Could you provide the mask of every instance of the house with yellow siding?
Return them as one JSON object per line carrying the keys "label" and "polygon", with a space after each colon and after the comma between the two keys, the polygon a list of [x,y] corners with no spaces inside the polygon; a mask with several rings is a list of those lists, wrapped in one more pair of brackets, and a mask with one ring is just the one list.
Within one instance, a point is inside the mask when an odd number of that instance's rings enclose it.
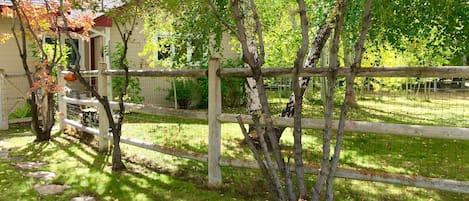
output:
{"label": "house with yellow siding", "polygon": [[[80,64],[83,70],[92,70],[97,69],[99,65],[106,65],[109,70],[111,67],[111,55],[115,50],[117,43],[121,42],[118,30],[113,24],[110,18],[102,14],[98,14],[94,19],[95,23],[90,33],[89,41],[75,40],[81,57]],[[25,76],[18,76],[25,73],[24,72],[15,41],[11,39],[5,43],[0,45],[0,67],[7,76],[4,80],[4,89],[7,95],[6,111],[10,113],[24,106],[28,90],[29,90]],[[174,104],[165,99],[170,83],[167,78],[140,78],[141,88],[140,96],[144,97],[144,104],[148,104],[171,107]],[[144,49],[146,41],[146,37],[154,37],[148,36],[144,33],[144,24],[142,19],[137,25],[130,42],[129,41],[128,58],[131,69],[150,69],[147,56],[141,56],[140,54]],[[236,58],[240,56],[234,51],[229,43],[229,35],[225,34],[222,41],[223,56],[229,58]],[[0,18],[0,33],[11,33],[12,19]],[[78,83],[69,83],[70,87],[77,90],[78,97],[83,98],[87,97],[87,92],[82,90]],[[10,0],[0,0],[0,6],[11,6]],[[90,84],[95,84],[95,79],[90,79]],[[29,61],[33,62],[34,58],[29,55]]]}

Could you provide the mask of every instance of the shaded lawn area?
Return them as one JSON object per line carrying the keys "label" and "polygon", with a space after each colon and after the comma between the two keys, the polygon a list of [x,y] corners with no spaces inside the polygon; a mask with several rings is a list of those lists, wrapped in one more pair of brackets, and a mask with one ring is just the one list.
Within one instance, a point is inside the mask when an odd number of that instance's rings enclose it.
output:
{"label": "shaded lawn area", "polygon": [[[67,184],[73,187],[60,195],[43,196],[40,200],[69,200],[72,196],[85,195],[97,196],[100,200],[239,200],[265,200],[269,198],[265,184],[257,170],[223,167],[223,178],[225,185],[219,190],[207,190],[206,185],[207,164],[172,157],[126,146],[128,172],[115,175],[110,172],[110,162],[107,156],[97,154],[94,149],[82,144],[76,139],[67,135],[55,136],[51,143],[33,144],[29,143],[34,139],[30,136],[15,136],[11,135],[2,140],[7,142],[1,146],[11,150],[11,156],[25,155],[24,161],[45,161],[50,164],[39,169],[56,172],[58,177],[50,183]],[[336,179],[336,200],[468,200],[468,195],[394,185],[349,180],[345,179]],[[37,200],[38,194],[32,189],[33,185],[41,182],[25,176],[25,171],[20,171],[12,166],[10,162],[2,161],[0,165],[0,193],[2,200]],[[343,160],[344,164],[352,166],[362,163],[369,163],[377,158],[365,155],[369,152],[365,149],[359,149],[365,153],[360,160],[351,161],[346,155]],[[359,144],[356,149],[360,148],[362,144],[371,144],[362,140],[356,142],[352,139],[348,140]],[[316,176],[309,175],[309,186]],[[453,172],[458,173],[467,179],[467,175],[456,170]],[[377,148],[382,144],[378,146],[367,146]],[[4,133],[1,137],[6,137]]]}
{"label": "shaded lawn area", "polygon": [[[237,195],[225,195],[218,190],[210,190],[201,183],[188,182],[174,176],[172,172],[166,171],[159,172],[134,163],[127,162],[128,171],[118,174],[111,173],[110,158],[105,155],[100,155],[93,149],[88,146],[81,144],[74,138],[65,135],[55,136],[51,142],[35,144],[31,143],[34,138],[30,136],[9,136],[4,133],[0,136],[4,142],[0,148],[10,150],[10,156],[26,156],[20,161],[43,161],[49,164],[35,170],[21,170],[13,166],[14,162],[0,161],[0,200],[48,200],[52,201],[59,200],[69,200],[73,197],[82,195],[94,196],[101,200],[217,200],[236,200]],[[40,196],[32,187],[36,184],[42,184],[46,182],[24,176],[29,172],[37,170],[50,171],[57,173],[57,177],[47,183],[71,185],[71,187],[62,194],[56,195]]]}
{"label": "shaded lawn area", "polygon": [[[24,155],[26,157],[21,161],[44,161],[49,164],[37,170],[53,171],[59,176],[48,183],[71,185],[70,189],[59,195],[39,196],[31,187],[42,182],[25,176],[26,173],[33,170],[24,171],[13,167],[11,162],[0,161],[0,200],[69,200],[73,197],[81,195],[94,196],[101,200],[198,200],[269,200],[269,195],[267,187],[258,170],[241,168],[223,167],[222,171],[224,184],[221,188],[211,190],[206,187],[207,173],[207,168],[206,164],[149,152],[139,149],[140,153],[138,157],[131,155],[133,149],[126,148],[126,164],[130,170],[119,174],[111,174],[109,157],[105,155],[100,155],[92,148],[79,142],[76,138],[62,134],[56,137],[49,143],[32,144],[33,136],[6,136],[2,134],[2,138],[6,143],[2,145],[2,149],[8,148],[11,152],[10,156]],[[392,201],[405,200],[469,200],[469,195],[395,185],[350,180],[346,179],[336,179],[335,196],[337,200],[388,200]],[[308,184],[312,186],[312,182],[316,179],[314,175],[308,175]]]}

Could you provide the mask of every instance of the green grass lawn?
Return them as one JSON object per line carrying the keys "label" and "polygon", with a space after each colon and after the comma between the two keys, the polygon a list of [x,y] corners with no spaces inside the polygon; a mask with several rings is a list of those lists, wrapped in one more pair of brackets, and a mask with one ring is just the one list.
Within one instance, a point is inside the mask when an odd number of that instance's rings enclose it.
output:
{"label": "green grass lawn", "polygon": [[[385,135],[357,133],[347,133],[344,140],[344,147],[341,159],[341,167],[413,175],[469,181],[469,154],[465,154],[465,150],[469,149],[469,141],[464,141]],[[464,110],[469,107],[469,103],[466,99],[466,93],[440,92],[432,95],[429,100],[387,93],[379,94],[368,94],[357,97],[359,105],[350,110],[350,119],[364,121],[410,124],[447,126],[456,127],[467,127],[469,119],[469,111]],[[207,135],[208,129],[206,122],[185,120],[138,114],[130,114],[127,119],[124,136],[140,139],[173,148],[183,149],[201,153],[207,153],[208,145]],[[469,196],[460,194],[369,182],[353,181],[338,178],[339,197],[343,196],[349,200],[355,198],[361,200],[468,200]],[[248,148],[240,144],[243,138],[237,124],[226,123],[222,125],[222,156],[249,159],[253,159]],[[319,164],[322,151],[322,131],[309,129],[304,131],[304,156],[307,162],[313,164]],[[322,107],[318,100],[306,100],[304,117],[311,118],[322,118]],[[292,142],[291,129],[287,129],[282,140],[286,155],[292,157],[291,150]],[[127,146],[124,148],[130,153],[136,153],[151,160],[157,160],[154,153]],[[286,102],[286,99],[271,99],[271,103],[274,113],[278,114]],[[227,109],[225,112],[243,113],[244,108]],[[336,115],[339,110],[339,104],[337,104]],[[309,181],[314,181],[313,175]],[[350,192],[354,196],[347,196]],[[373,196],[368,194],[375,192]]]}
{"label": "green grass lawn", "polygon": [[[10,134],[24,131],[20,129],[0,133],[6,144],[2,148],[10,149],[13,155],[26,155],[25,161],[45,161],[50,164],[40,169],[57,172],[58,177],[51,182],[73,186],[63,194],[56,196],[45,196],[39,200],[67,200],[76,195],[91,195],[103,200],[269,200],[268,187],[263,180],[259,171],[254,169],[223,167],[222,172],[224,185],[218,189],[207,189],[207,164],[161,154],[126,145],[122,145],[129,171],[119,174],[112,174],[110,170],[110,157],[97,154],[95,150],[81,143],[75,138],[62,134],[55,136],[53,142],[41,144],[32,144],[33,137]],[[344,147],[340,163],[341,167],[362,169],[431,177],[469,181],[469,154],[465,154],[469,148],[469,141],[462,141],[357,133],[347,133],[344,140]],[[359,106],[352,109],[350,115],[355,120],[396,123],[467,127],[469,116],[465,108],[469,108],[466,94],[441,93],[434,96],[430,101],[387,94],[364,95],[358,97]],[[127,114],[123,136],[139,139],[173,148],[177,148],[206,154],[208,127],[206,122],[185,120],[158,116],[137,114]],[[337,200],[469,200],[469,195],[397,185],[341,179],[336,179],[335,196]],[[31,187],[39,181],[24,176],[23,172],[13,167],[10,162],[0,162],[0,200],[38,200],[38,195]],[[243,145],[239,145],[243,138],[237,124],[222,124],[222,156],[248,159],[252,159],[251,152]],[[305,130],[304,134],[305,162],[318,165],[321,155],[322,134],[320,130]],[[322,106],[316,99],[306,99],[304,117],[311,118],[322,118]],[[292,156],[291,151],[292,142],[291,129],[287,129],[282,138],[282,144],[287,156]],[[286,100],[287,99],[272,99],[271,105],[275,113],[279,112]],[[309,187],[315,182],[315,175],[307,175]],[[242,112],[242,107],[225,111]]]}
{"label": "green grass lawn", "polygon": [[[137,200],[141,201],[150,200],[241,200],[240,196],[234,194],[224,193],[221,189],[210,190],[201,182],[190,180],[184,181],[185,177],[177,170],[149,168],[143,165],[127,162],[128,171],[118,174],[111,173],[109,157],[98,153],[90,147],[81,143],[75,138],[65,135],[55,136],[51,142],[35,144],[30,142],[35,138],[31,136],[19,136],[2,134],[1,137],[5,143],[1,148],[11,150],[10,156],[26,156],[20,161],[44,161],[49,164],[37,170],[51,171],[56,173],[58,177],[47,183],[71,185],[71,188],[59,195],[39,196],[32,186],[46,182],[24,176],[34,170],[20,170],[13,166],[13,162],[0,161],[0,201],[21,200],[37,200],[64,201],[76,196],[94,196],[101,200]],[[187,170],[188,175],[191,170]]]}

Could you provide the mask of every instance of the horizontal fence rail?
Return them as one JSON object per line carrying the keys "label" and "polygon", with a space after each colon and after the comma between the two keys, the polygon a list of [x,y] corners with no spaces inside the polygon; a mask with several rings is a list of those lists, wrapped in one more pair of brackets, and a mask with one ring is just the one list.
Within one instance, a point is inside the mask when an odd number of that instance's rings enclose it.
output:
{"label": "horizontal fence rail", "polygon": [[[423,137],[432,138],[464,140],[469,140],[469,128],[446,127],[436,126],[407,125],[403,124],[379,123],[375,122],[347,121],[345,127],[345,131],[354,132],[360,132],[378,134],[400,135],[405,136]],[[324,119],[316,119],[302,118],[302,128],[313,129],[324,129]],[[293,127],[293,118],[276,117],[272,117],[273,123],[275,126],[284,127]],[[236,118],[237,114],[219,114],[218,119],[223,122],[229,122],[234,123],[238,122]],[[250,124],[254,123],[250,115],[241,115],[243,122]],[[333,130],[338,128],[338,121],[334,120],[332,126]],[[260,124],[266,124],[262,118]]]}
{"label": "horizontal fence rail", "polygon": [[[442,190],[461,193],[469,193],[469,182],[465,181],[461,181],[437,178],[424,177],[390,173],[362,170],[342,168],[337,168],[336,177],[342,178],[385,183],[405,185],[418,187],[432,189]],[[220,165],[225,166],[237,167],[252,168],[259,168],[257,161],[251,160],[243,160],[224,157],[220,159]],[[316,165],[317,166],[305,164],[305,173],[310,174],[318,174],[320,167]],[[290,166],[290,171],[294,171],[294,165]]]}
{"label": "horizontal fence rail", "polygon": [[[204,69],[155,69],[153,70],[129,70],[129,75],[131,76],[148,77],[195,77],[193,78],[207,77],[208,75],[208,70]],[[105,70],[102,74],[109,76],[124,76],[125,72],[122,70]]]}
{"label": "horizontal fence rail", "polygon": [[[427,177],[405,175],[363,170],[359,170],[342,168],[338,168],[336,175],[336,177],[366,181],[370,181],[394,184],[400,184],[425,188],[443,190],[462,193],[469,193],[469,182]],[[121,137],[121,143],[169,155],[173,156],[197,161],[207,163],[208,159],[208,155],[173,148],[169,148],[140,140],[131,138]],[[256,160],[242,160],[234,158],[221,157],[218,163],[222,166],[253,168],[258,169],[259,167]],[[76,128],[97,136],[99,135],[99,131],[96,129],[85,127],[74,121],[70,120],[65,120],[66,123]],[[305,165],[305,173],[312,174],[317,174],[319,171],[319,166]],[[112,140],[112,135],[109,134],[105,136],[107,139]],[[289,170],[294,171],[294,166],[291,166]],[[191,111],[184,111],[185,114],[191,113]]]}
{"label": "horizontal fence rail", "polygon": [[[346,121],[345,131],[354,132],[358,132],[378,134],[384,134],[420,137],[446,139],[461,140],[469,140],[469,128],[434,126],[413,125],[399,124],[373,122],[353,121]],[[137,113],[148,114],[198,120],[208,120],[208,113],[201,111],[183,110],[151,106],[140,104],[125,103],[124,104],[128,111]],[[302,118],[302,127],[308,129],[323,129],[324,125],[324,119],[318,119]],[[90,106],[98,106],[99,102],[96,100],[87,100],[64,97],[64,101],[68,103]],[[293,127],[293,118],[277,117],[272,117],[274,126],[283,127]],[[222,113],[216,117],[219,121],[227,123],[236,123],[238,122],[236,118],[239,114]],[[240,115],[243,121],[248,124],[252,124],[254,123],[250,115]],[[112,109],[118,109],[118,102],[111,102],[110,105]],[[338,124],[337,120],[333,122],[332,129],[337,128]],[[260,124],[265,124],[262,118]]]}
{"label": "horizontal fence rail", "polygon": [[[370,67],[368,68],[364,67],[358,70],[356,77],[450,77],[469,78],[469,66],[442,66],[440,67]],[[208,69],[155,69],[153,70],[129,70],[129,76],[148,77],[208,77]],[[252,76],[252,71],[247,68],[225,68],[219,70],[218,75],[222,77],[248,77]],[[291,77],[293,73],[291,68],[263,68],[262,71],[263,77]],[[300,77],[307,77],[326,76],[333,71],[328,68],[305,68],[300,71]],[[104,70],[102,75],[111,76],[124,76],[125,74],[124,70]],[[344,77],[350,75],[350,68],[339,68],[336,75]],[[99,71],[95,70],[93,71],[84,71],[81,73],[85,76],[97,76]]]}
{"label": "horizontal fence rail", "polygon": [[[469,78],[469,67],[464,67],[444,66],[442,67],[380,67],[360,68],[357,73],[356,77],[454,77]],[[248,77],[252,76],[252,70],[245,68],[225,68],[220,71],[219,75],[222,77]],[[292,69],[286,68],[263,68],[262,71],[264,77],[292,77]],[[326,76],[332,72],[329,68],[305,68],[300,70],[300,77]],[[336,71],[338,76],[349,76],[351,71],[350,68],[340,68]]]}

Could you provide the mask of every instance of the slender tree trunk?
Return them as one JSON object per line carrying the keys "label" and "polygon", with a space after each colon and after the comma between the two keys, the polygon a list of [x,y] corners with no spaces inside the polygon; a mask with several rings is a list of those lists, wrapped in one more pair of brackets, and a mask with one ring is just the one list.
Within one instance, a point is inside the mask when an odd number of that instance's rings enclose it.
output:
{"label": "slender tree trunk", "polygon": [[[30,67],[28,63],[28,54],[27,37],[26,37],[28,30],[32,34],[35,41],[40,45],[40,40],[36,36],[34,32],[31,28],[28,20],[26,16],[23,18],[19,18],[18,20],[14,19],[11,30],[13,34],[21,60],[22,65],[25,73],[27,75],[27,79],[29,87],[32,88],[34,83],[33,74],[30,70]],[[31,109],[32,120],[31,123],[31,129],[36,138],[34,141],[37,142],[48,141],[50,138],[50,131],[52,127],[49,129],[44,129],[44,124],[40,121],[41,114],[38,103],[36,91],[32,91],[28,97],[27,102]],[[21,8],[17,0],[12,0],[13,7],[12,5],[13,10],[17,16],[24,16],[25,14],[23,8]],[[17,29],[17,25],[19,25],[19,34],[18,36]],[[44,110],[50,109],[50,107],[45,107]],[[48,118],[44,119],[43,117],[42,121],[47,121]],[[50,122],[54,122],[53,118]],[[44,54],[43,49],[41,49],[43,54]],[[53,108],[53,102],[51,107]],[[48,125],[45,126],[48,128]]]}
{"label": "slender tree trunk", "polygon": [[[262,113],[262,106],[260,102],[258,89],[256,80],[250,76],[245,79],[245,89],[247,101],[247,110],[249,114]],[[259,57],[256,43],[255,34],[254,30],[250,31],[250,30],[246,32],[246,37],[248,52],[253,55],[256,59]],[[252,16],[250,11],[250,7],[247,2],[241,2],[242,12],[245,12],[247,16],[245,17],[243,22],[245,27],[249,28],[250,27],[255,27],[255,22]],[[254,125],[249,125],[249,135],[254,139],[258,139],[260,135],[265,135],[265,129],[257,130]],[[265,138],[269,150],[273,149],[270,145],[269,138]],[[248,63],[244,63],[245,68],[252,68]],[[256,140],[259,147],[260,143],[259,140]]]}
{"label": "slender tree trunk", "polygon": [[[235,33],[242,46],[243,54],[243,60],[251,69],[255,83],[255,87],[251,85],[251,89],[257,89],[259,103],[261,107],[255,106],[250,111],[255,123],[254,125],[268,166],[272,173],[271,180],[277,188],[275,200],[297,200],[295,196],[290,172],[284,161],[277,138],[274,132],[270,109],[268,103],[261,70],[265,56],[261,25],[259,19],[254,1],[250,0],[243,2],[236,0],[231,1],[233,11],[233,15],[236,25],[236,30],[228,25],[226,26]],[[271,146],[278,169],[284,178],[287,194],[286,196],[282,187],[270,154],[267,146]],[[264,127],[260,126],[261,117],[266,122],[265,129],[267,138],[264,139],[264,134],[262,134]],[[254,38],[257,38],[258,44],[254,43]],[[268,139],[269,143],[265,140]]]}
{"label": "slender tree trunk", "polygon": [[31,129],[32,133],[36,136],[36,139],[33,141],[37,142],[48,141],[49,139],[46,135],[45,137],[43,132],[42,132],[40,120],[40,113],[38,110],[37,104],[36,103],[35,92],[33,92],[32,91],[31,96],[27,101],[29,106],[30,106],[31,110],[32,121],[31,122]]}
{"label": "slender tree trunk", "polygon": [[113,129],[113,142],[112,161],[112,170],[115,171],[121,171],[126,169],[126,167],[122,161],[122,156],[121,152],[120,143],[121,130],[119,129]]}
{"label": "slender tree trunk", "polygon": [[[77,78],[82,85],[102,104],[106,113],[100,115],[107,115],[109,126],[113,135],[112,167],[112,171],[121,171],[126,169],[122,159],[120,144],[120,139],[121,135],[125,109],[124,105],[123,98],[127,93],[128,82],[129,78],[128,69],[129,68],[125,61],[126,59],[128,48],[128,42],[136,25],[136,21],[139,13],[137,6],[129,3],[126,8],[133,9],[124,11],[117,16],[113,20],[118,30],[124,46],[124,50],[122,55],[120,55],[119,64],[125,71],[125,79],[119,95],[119,116],[117,122],[113,119],[112,111],[109,104],[109,100],[107,94],[99,94],[84,78],[80,71],[80,66],[79,62],[81,57],[77,50],[79,48],[73,43],[71,43],[76,55],[75,68],[69,68],[72,72],[76,74]],[[67,21],[64,21],[64,25],[65,29],[68,29]],[[69,32],[66,32],[69,39],[72,38]],[[63,11],[61,9],[59,14],[63,15]],[[98,83],[102,85],[107,83]]]}
{"label": "slender tree trunk", "polygon": [[[312,43],[312,46],[306,61],[305,68],[315,68],[321,57],[322,51],[331,33],[331,23],[326,23],[321,25],[316,34],[315,38]],[[286,104],[285,108],[282,111],[280,117],[293,117],[294,113],[295,99],[295,95],[293,92]],[[299,79],[299,85],[301,88],[301,97],[303,97],[311,78],[309,77],[303,77]],[[275,129],[276,133],[278,139],[280,139],[286,127],[280,127]]]}
{"label": "slender tree trunk", "polygon": [[323,130],[323,155],[321,163],[321,167],[318,179],[313,189],[313,193],[312,200],[319,200],[320,194],[322,191],[324,182],[326,181],[326,178],[329,173],[330,161],[331,132],[332,126],[332,120],[334,108],[334,97],[337,74],[337,70],[339,66],[338,60],[338,56],[340,37],[345,14],[348,6],[349,0],[345,0],[337,3],[336,10],[339,11],[335,17],[335,21],[334,34],[333,38],[331,42],[330,53],[330,57],[329,62],[331,71],[327,77],[328,81],[328,92],[326,100],[326,106],[324,109],[325,126]]}
{"label": "slender tree trunk", "polygon": [[333,183],[336,171],[339,161],[342,148],[343,139],[346,120],[346,116],[348,111],[349,105],[355,104],[356,102],[354,95],[354,83],[357,72],[361,67],[361,63],[364,51],[364,46],[365,40],[368,30],[371,19],[371,13],[370,15],[372,0],[367,0],[365,9],[364,13],[362,30],[361,30],[359,38],[355,45],[355,56],[354,63],[350,66],[351,70],[351,75],[346,78],[346,89],[344,101],[341,107],[341,110],[335,148],[334,149],[334,155],[332,159],[328,177],[327,179],[326,200],[331,201],[333,200]]}
{"label": "slender tree trunk", "polygon": [[[293,132],[294,142],[294,148],[295,170],[297,182],[297,186],[300,200],[307,200],[307,193],[305,180],[304,175],[304,166],[302,158],[303,157],[302,134],[302,128],[301,124],[303,100],[303,95],[304,91],[300,84],[300,79],[299,75],[300,71],[304,66],[306,53],[308,46],[309,39],[308,26],[308,21],[306,15],[306,8],[304,0],[298,0],[302,32],[302,43],[300,49],[298,50],[296,58],[294,64],[293,87],[293,91],[295,96],[294,115],[294,128]],[[288,169],[285,171],[289,171]]]}
{"label": "slender tree trunk", "polygon": [[262,158],[262,157],[253,141],[249,135],[248,131],[245,129],[244,124],[240,116],[238,114],[237,119],[239,124],[242,132],[248,145],[248,146],[253,153],[254,157],[258,163],[262,173],[264,177],[267,181],[270,187],[272,193],[273,191],[277,198],[278,197],[284,197],[284,195],[282,195],[283,190],[279,182],[276,182],[272,180],[273,174],[275,174],[272,169],[269,168],[272,166],[272,162],[270,160],[270,164],[267,164]]}

